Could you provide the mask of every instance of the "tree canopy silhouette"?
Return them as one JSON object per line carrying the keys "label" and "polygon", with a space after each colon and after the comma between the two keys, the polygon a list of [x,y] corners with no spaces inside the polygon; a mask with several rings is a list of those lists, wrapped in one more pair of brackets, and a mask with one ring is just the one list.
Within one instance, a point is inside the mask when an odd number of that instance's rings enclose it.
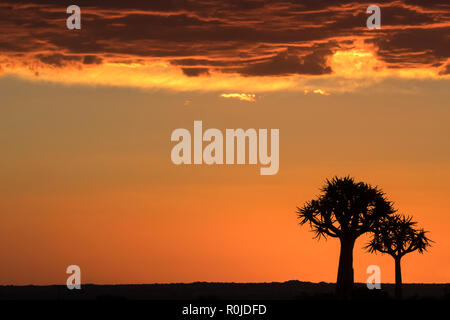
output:
{"label": "tree canopy silhouette", "polygon": [[326,180],[326,184],[320,189],[321,193],[317,199],[306,202],[303,207],[297,207],[297,212],[300,225],[308,223],[318,239],[330,237],[340,239],[340,251],[339,264],[336,287],[336,293],[340,298],[350,298],[354,281],[353,264],[353,251],[355,240],[364,233],[374,231],[381,220],[395,212],[391,202],[387,200],[383,192],[378,188],[362,182],[356,182],[352,177],[335,177]]}
{"label": "tree canopy silhouette", "polygon": [[405,255],[415,251],[422,253],[430,246],[432,241],[426,236],[427,231],[415,228],[417,222],[412,221],[412,217],[396,214],[385,218],[377,225],[373,232],[373,236],[370,242],[365,247],[369,252],[374,253],[378,252],[391,255],[395,261],[395,297],[401,300],[402,294],[401,258]]}

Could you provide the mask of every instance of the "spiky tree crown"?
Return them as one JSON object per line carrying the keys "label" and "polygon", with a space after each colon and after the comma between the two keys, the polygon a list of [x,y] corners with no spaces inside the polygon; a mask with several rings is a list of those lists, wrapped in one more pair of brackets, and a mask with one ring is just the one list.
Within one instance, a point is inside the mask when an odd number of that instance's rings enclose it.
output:
{"label": "spiky tree crown", "polygon": [[427,232],[422,229],[416,228],[417,222],[412,221],[412,217],[396,214],[385,218],[378,224],[373,233],[373,236],[371,240],[365,247],[369,252],[377,252],[389,254],[395,258],[400,258],[406,254],[417,250],[419,253],[423,253],[430,246],[432,241],[426,236]]}
{"label": "spiky tree crown", "polygon": [[312,230],[315,234],[315,238],[325,237],[349,237],[354,239],[367,232],[374,230],[379,221],[395,212],[390,201],[386,199],[384,193],[378,188],[362,182],[356,182],[352,177],[334,177],[331,179],[327,179],[325,186],[320,189],[321,193],[317,199],[306,202],[303,207],[297,207],[297,213],[300,225],[309,223]]}

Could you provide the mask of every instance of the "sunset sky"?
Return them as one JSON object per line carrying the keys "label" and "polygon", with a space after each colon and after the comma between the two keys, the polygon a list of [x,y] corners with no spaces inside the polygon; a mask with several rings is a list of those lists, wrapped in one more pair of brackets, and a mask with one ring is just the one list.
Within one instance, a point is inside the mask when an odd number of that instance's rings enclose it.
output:
{"label": "sunset sky", "polygon": [[[223,1],[211,0],[189,1],[17,1],[5,0],[0,6],[0,284],[64,284],[67,265],[80,265],[84,284],[214,281],[264,282],[293,280],[334,282],[338,271],[339,240],[315,241],[307,226],[298,226],[295,209],[316,196],[327,177],[346,174],[382,188],[400,213],[412,215],[435,242],[426,254],[411,253],[403,259],[403,282],[450,282],[450,6],[447,1],[290,1]],[[170,159],[172,131],[178,128],[193,130],[193,120],[203,120],[203,128],[276,128],[280,130],[280,167],[277,175],[261,177],[258,165],[174,165]],[[381,267],[383,282],[394,282],[394,262],[392,257],[365,253],[362,248],[368,237],[358,239],[354,253],[355,281],[366,282],[366,267],[375,263]],[[81,7],[81,30],[66,29],[67,7],[73,3]],[[368,4],[378,4],[381,9],[381,30],[369,30],[366,26]]]}

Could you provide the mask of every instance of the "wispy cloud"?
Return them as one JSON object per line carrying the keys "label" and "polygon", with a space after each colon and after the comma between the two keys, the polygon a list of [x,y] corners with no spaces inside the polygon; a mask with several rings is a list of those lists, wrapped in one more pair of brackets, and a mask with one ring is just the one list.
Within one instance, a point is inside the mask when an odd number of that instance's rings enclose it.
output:
{"label": "wispy cloud", "polygon": [[325,95],[327,96],[331,94],[322,89],[317,89],[311,90],[305,89],[304,92],[305,95],[311,93],[319,94],[321,95]]}
{"label": "wispy cloud", "polygon": [[225,98],[237,99],[243,101],[251,102],[255,102],[256,100],[256,96],[255,94],[237,93],[224,93],[220,95],[220,97]]}

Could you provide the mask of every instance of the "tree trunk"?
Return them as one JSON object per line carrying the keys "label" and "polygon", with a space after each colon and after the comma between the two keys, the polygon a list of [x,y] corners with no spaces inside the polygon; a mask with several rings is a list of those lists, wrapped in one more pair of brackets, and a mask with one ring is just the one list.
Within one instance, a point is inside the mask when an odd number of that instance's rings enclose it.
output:
{"label": "tree trunk", "polygon": [[398,299],[402,299],[402,284],[401,265],[401,259],[400,257],[396,257],[395,260],[395,297]]}
{"label": "tree trunk", "polygon": [[352,291],[354,281],[353,262],[353,252],[354,244],[355,240],[351,237],[347,237],[343,236],[345,237],[340,238],[341,245],[340,252],[339,264],[337,280],[336,287],[336,293],[339,298],[350,299]]}

